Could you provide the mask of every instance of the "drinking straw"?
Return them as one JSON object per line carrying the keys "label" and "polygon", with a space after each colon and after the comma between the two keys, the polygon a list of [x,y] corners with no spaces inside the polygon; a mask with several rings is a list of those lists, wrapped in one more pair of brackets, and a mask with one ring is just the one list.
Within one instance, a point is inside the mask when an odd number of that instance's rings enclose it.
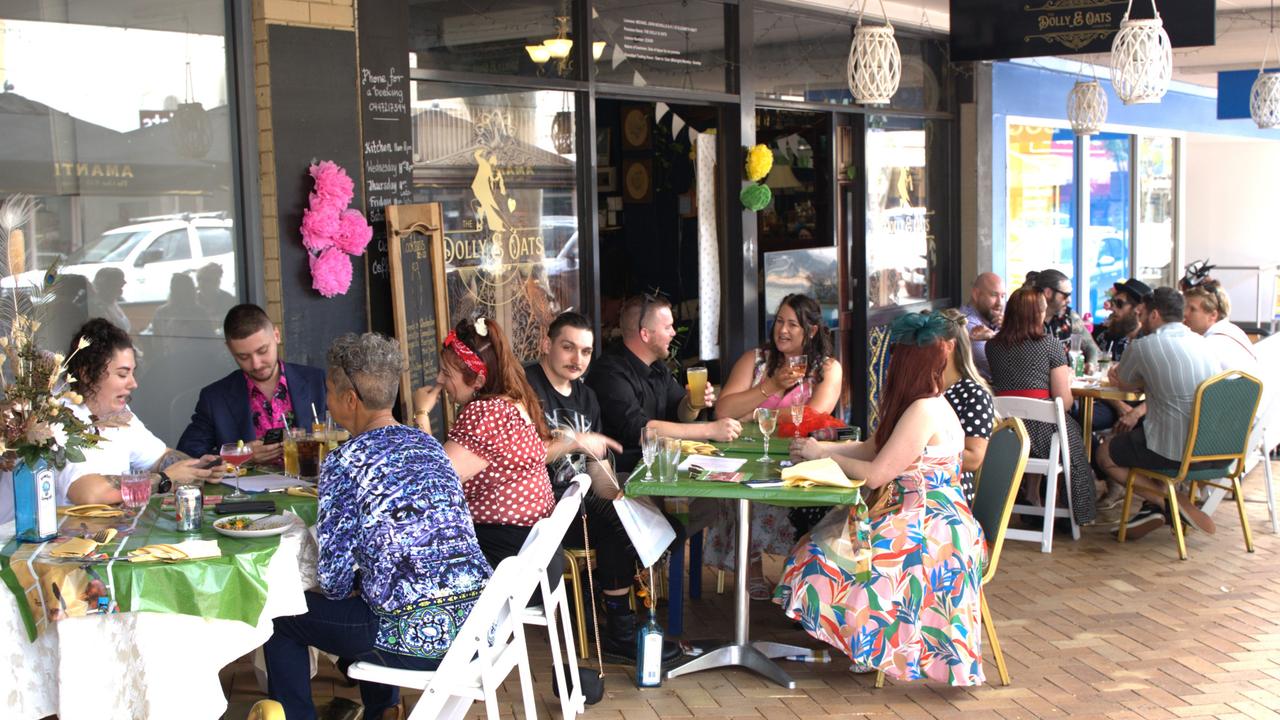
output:
{"label": "drinking straw", "polygon": [[319,419],[319,417],[314,402],[311,402],[311,407],[313,414],[313,422]]}

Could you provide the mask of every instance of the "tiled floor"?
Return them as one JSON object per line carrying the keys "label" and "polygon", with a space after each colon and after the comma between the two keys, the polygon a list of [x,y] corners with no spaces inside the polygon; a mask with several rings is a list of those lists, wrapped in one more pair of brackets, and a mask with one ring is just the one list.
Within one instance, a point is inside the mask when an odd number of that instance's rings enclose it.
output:
{"label": "tiled floor", "polygon": [[[606,665],[606,699],[587,710],[587,718],[638,720],[648,718],[945,718],[964,712],[966,718],[1263,718],[1280,717],[1280,537],[1270,532],[1259,469],[1247,481],[1248,511],[1258,551],[1246,554],[1233,503],[1224,503],[1214,515],[1219,527],[1215,537],[1193,532],[1188,541],[1190,560],[1179,562],[1171,532],[1159,530],[1136,542],[1119,546],[1105,528],[1086,528],[1079,543],[1060,535],[1050,556],[1029,543],[1008,543],[995,580],[987,590],[1012,678],[1011,687],[1001,687],[989,651],[985,671],[994,684],[967,689],[928,683],[894,684],[875,690],[872,676],[850,674],[847,662],[812,664],[785,663],[800,687],[787,691],[745,671],[706,672],[665,682],[659,689],[636,690],[631,667]],[[687,606],[686,627],[698,629],[694,637],[728,637],[731,633],[731,595],[715,595],[713,575],[707,573],[704,598]],[[767,603],[752,603],[752,637],[814,645]],[[558,703],[551,694],[545,635],[530,634],[540,716],[558,717]],[[225,669],[223,676],[233,702],[260,698],[247,662]],[[339,695],[358,699],[356,690],[335,685],[335,671],[325,662],[313,686],[318,699]],[[517,682],[510,679],[500,697],[502,717],[523,716]],[[469,717],[483,717],[483,708],[477,704]],[[768,570],[776,578],[777,563]]]}

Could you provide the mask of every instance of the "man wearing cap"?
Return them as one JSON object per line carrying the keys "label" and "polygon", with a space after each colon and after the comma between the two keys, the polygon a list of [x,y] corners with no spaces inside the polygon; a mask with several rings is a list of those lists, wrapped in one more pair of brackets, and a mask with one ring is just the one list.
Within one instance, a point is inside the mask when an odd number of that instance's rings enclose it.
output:
{"label": "man wearing cap", "polygon": [[1069,302],[1072,292],[1071,282],[1063,272],[1051,268],[1043,271],[1028,273],[1026,282],[1041,291],[1046,301],[1046,334],[1059,340],[1068,351],[1072,335],[1079,335],[1087,369],[1092,372],[1100,351],[1092,337],[1087,333],[1079,316],[1071,309]]}
{"label": "man wearing cap", "polygon": [[1151,288],[1138,279],[1131,278],[1122,283],[1114,283],[1113,294],[1110,300],[1111,314],[1095,337],[1101,348],[1109,345],[1112,361],[1120,361],[1124,351],[1132,340],[1138,337],[1139,327],[1137,308],[1151,293]]}

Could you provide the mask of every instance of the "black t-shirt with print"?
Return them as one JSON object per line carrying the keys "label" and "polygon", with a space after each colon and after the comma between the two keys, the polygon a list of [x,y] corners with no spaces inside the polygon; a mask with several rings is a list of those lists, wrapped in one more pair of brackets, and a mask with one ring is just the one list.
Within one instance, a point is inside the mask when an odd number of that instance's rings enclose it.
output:
{"label": "black t-shirt with print", "polygon": [[[600,432],[602,427],[600,406],[595,392],[580,379],[572,381],[569,396],[562,395],[553,387],[540,363],[532,363],[524,368],[528,381],[541,403],[549,428],[553,431],[557,428],[570,428],[576,432]],[[558,499],[574,476],[585,471],[587,457],[582,453],[575,451],[547,465],[555,494]]]}

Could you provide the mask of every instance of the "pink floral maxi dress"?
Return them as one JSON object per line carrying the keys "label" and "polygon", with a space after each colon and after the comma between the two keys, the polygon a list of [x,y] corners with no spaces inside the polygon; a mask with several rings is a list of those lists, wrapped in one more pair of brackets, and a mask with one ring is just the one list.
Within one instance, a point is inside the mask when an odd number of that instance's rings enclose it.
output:
{"label": "pink floral maxi dress", "polygon": [[[959,479],[962,445],[928,446],[920,458],[895,481],[902,500],[901,508],[871,521],[869,532],[872,554],[869,579],[861,583],[811,540],[797,548],[786,564],[774,597],[789,617],[800,622],[810,634],[849,655],[858,671],[882,670],[891,677],[906,680],[929,678],[963,687],[982,684],[980,591],[987,550],[982,532],[963,497]],[[852,512],[843,506],[832,512]]]}

